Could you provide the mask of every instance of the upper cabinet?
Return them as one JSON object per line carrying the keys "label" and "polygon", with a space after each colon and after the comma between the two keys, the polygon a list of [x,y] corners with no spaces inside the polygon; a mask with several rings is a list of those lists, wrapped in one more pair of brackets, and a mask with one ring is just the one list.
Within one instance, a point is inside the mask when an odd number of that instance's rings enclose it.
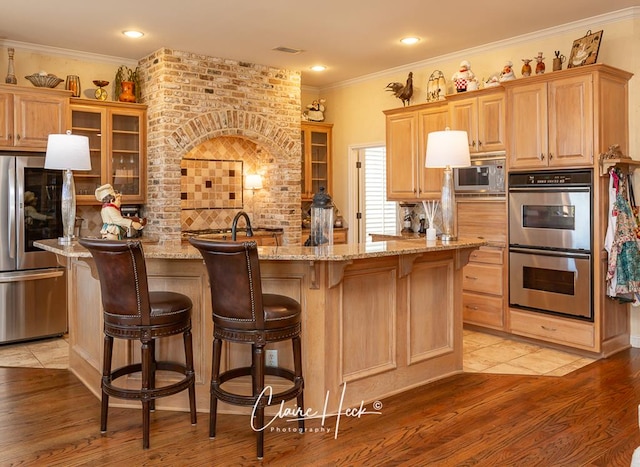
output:
{"label": "upper cabinet", "polygon": [[99,204],[94,195],[96,187],[108,182],[123,195],[122,204],[141,204],[145,202],[146,188],[146,105],[115,102],[92,101],[83,99],[71,99],[71,126],[73,134],[86,135],[89,139],[92,170],[88,172],[74,171],[74,178],[78,204]]}
{"label": "upper cabinet", "polygon": [[597,156],[613,144],[625,145],[623,152],[627,153],[626,142],[628,138],[626,121],[628,112],[627,93],[627,82],[632,74],[604,65],[590,65],[503,83],[507,90],[507,109],[508,155],[509,169],[532,168],[577,167],[592,166]]}
{"label": "upper cabinet", "polygon": [[445,130],[448,123],[448,112],[446,103],[441,102],[433,104],[426,104],[385,111],[386,119],[386,150],[387,172],[387,199],[401,201],[439,199],[441,195],[443,169],[425,168],[425,161],[427,137],[429,132]]}
{"label": "upper cabinet", "polygon": [[461,93],[447,97],[449,113],[449,125],[452,130],[463,130],[468,132],[470,154],[504,151],[506,147],[505,114],[505,96],[503,87],[497,87],[475,92]]}
{"label": "upper cabinet", "polygon": [[68,115],[70,91],[57,90],[46,88],[27,88],[10,85],[0,85],[0,149],[29,150],[46,150],[49,134],[58,134],[65,132]]}
{"label": "upper cabinet", "polygon": [[324,187],[327,193],[331,194],[332,186],[331,174],[332,154],[332,124],[313,122],[301,122],[302,157],[301,190],[302,201],[309,201],[313,199],[314,194],[318,192],[320,187]]}

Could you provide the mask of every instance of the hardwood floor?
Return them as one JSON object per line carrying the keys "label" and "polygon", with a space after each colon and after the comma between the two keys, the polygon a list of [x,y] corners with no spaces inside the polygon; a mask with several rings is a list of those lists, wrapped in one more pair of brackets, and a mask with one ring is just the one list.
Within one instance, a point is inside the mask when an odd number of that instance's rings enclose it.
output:
{"label": "hardwood floor", "polygon": [[[640,349],[630,349],[607,359],[598,361],[562,377],[465,373],[382,400],[381,414],[365,414],[359,417],[326,418],[324,433],[319,419],[307,421],[307,428],[316,429],[303,434],[287,432],[295,425],[277,418],[265,433],[265,465],[333,465],[526,466],[628,466],[634,449],[639,446],[638,407],[640,400]],[[199,413],[198,426],[190,426],[188,413],[159,411],[152,414],[151,448],[145,452],[141,446],[141,418],[139,410],[111,408],[109,415],[109,431],[102,436],[99,429],[100,402],[69,371],[57,369],[0,368],[0,465],[78,466],[83,465],[169,465],[173,466],[260,465],[255,456],[255,436],[247,416],[219,415],[216,440],[208,439],[208,413]],[[366,404],[367,413],[375,410],[372,404]]]}

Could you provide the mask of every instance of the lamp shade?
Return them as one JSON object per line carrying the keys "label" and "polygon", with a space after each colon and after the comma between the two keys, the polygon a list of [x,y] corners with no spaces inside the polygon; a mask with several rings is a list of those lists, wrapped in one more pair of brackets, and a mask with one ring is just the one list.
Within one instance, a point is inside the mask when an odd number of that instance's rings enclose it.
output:
{"label": "lamp shade", "polygon": [[468,138],[466,131],[451,130],[447,128],[443,131],[432,132],[428,134],[425,165],[427,167],[433,168],[452,167],[465,167],[470,166],[470,156]]}
{"label": "lamp shade", "polygon": [[262,189],[263,187],[262,182],[262,178],[260,175],[256,174],[247,174],[245,180],[245,189],[252,190]]}
{"label": "lamp shade", "polygon": [[45,168],[57,170],[91,170],[91,165],[88,136],[72,135],[70,130],[65,134],[49,134],[48,139],[45,161]]}

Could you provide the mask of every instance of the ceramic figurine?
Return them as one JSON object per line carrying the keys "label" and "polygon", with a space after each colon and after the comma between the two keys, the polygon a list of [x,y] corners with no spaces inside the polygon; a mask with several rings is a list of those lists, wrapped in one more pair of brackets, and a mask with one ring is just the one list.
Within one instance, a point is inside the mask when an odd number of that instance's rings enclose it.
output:
{"label": "ceramic figurine", "polygon": [[464,92],[467,90],[467,86],[469,82],[475,79],[475,74],[471,71],[470,64],[468,61],[465,60],[460,63],[459,70],[452,75],[452,80],[455,84],[456,90],[458,92]]}
{"label": "ceramic figurine", "polygon": [[140,219],[136,217],[126,217],[122,216],[120,208],[121,204],[121,194],[115,191],[109,183],[96,188],[95,195],[97,200],[103,203],[101,211],[101,217],[103,222],[103,226],[100,232],[103,239],[117,240],[121,240],[127,237],[129,229],[133,229],[138,231],[143,229],[147,222],[147,219]]}
{"label": "ceramic figurine", "polygon": [[511,61],[507,61],[504,66],[499,79],[500,82],[508,81],[516,79],[515,74],[513,71],[513,64]]}
{"label": "ceramic figurine", "polygon": [[532,74],[532,69],[530,63],[533,59],[521,59],[524,63],[522,67],[521,73],[523,77],[528,77]]}
{"label": "ceramic figurine", "polygon": [[545,65],[543,61],[545,59],[542,52],[538,52],[538,54],[535,58],[536,62],[535,74],[544,74],[545,70]]}
{"label": "ceramic figurine", "polygon": [[304,114],[307,121],[321,122],[324,121],[324,114],[325,108],[324,104],[326,100],[324,99],[316,99],[310,104],[306,106],[308,110]]}

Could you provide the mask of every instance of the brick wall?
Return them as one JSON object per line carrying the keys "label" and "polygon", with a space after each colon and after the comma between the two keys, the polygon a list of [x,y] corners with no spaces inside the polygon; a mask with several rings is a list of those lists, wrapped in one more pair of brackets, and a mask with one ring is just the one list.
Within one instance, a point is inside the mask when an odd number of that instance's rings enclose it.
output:
{"label": "brick wall", "polygon": [[[292,245],[300,242],[300,173],[301,169],[300,122],[300,73],[254,64],[178,51],[164,48],[157,51],[140,61],[143,102],[148,105],[148,143],[147,147],[148,189],[144,214],[148,219],[147,233],[160,237],[161,242],[179,241],[181,230],[189,228],[187,221],[202,224],[203,219],[213,219],[219,223],[227,222],[237,211],[218,210],[215,216],[206,216],[202,213],[184,214],[181,209],[181,159],[186,155],[195,153],[206,159],[236,159],[245,155],[215,150],[216,145],[210,143],[213,138],[240,138],[251,142],[260,156],[257,161],[254,154],[247,154],[246,167],[254,169],[264,176],[264,188],[253,201],[258,222],[253,224],[262,227],[281,227],[285,229],[284,241]],[[215,224],[209,228],[229,227]]]}

